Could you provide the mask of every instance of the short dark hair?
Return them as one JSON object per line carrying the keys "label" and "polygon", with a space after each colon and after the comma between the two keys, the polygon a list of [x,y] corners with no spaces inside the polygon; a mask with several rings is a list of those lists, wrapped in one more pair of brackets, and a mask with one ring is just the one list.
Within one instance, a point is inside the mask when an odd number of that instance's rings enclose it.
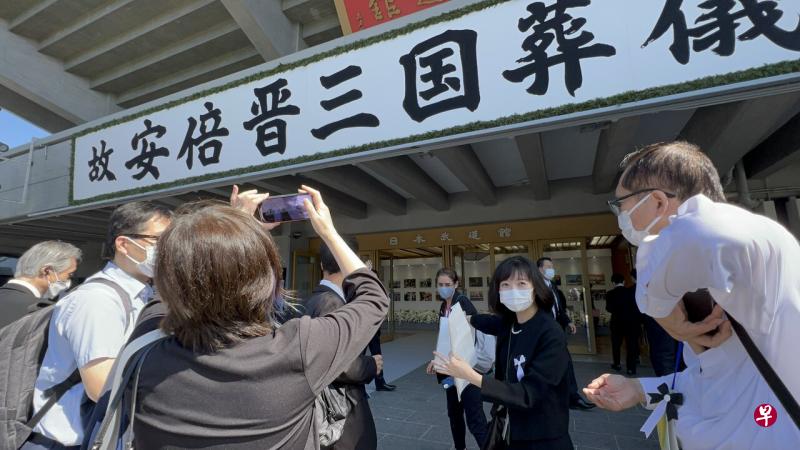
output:
{"label": "short dark hair", "polygon": [[[340,272],[341,270],[335,258],[327,244],[323,241],[320,246],[320,261],[322,266],[322,270],[330,274],[335,274]],[[353,251],[358,252],[358,244],[356,240],[352,238],[344,238],[345,242]]]}
{"label": "short dark hair", "polygon": [[538,270],[534,269],[534,265],[528,258],[520,256],[515,256],[504,260],[499,264],[494,273],[488,295],[488,302],[491,311],[501,317],[507,322],[512,323],[517,316],[500,302],[499,290],[501,283],[517,274],[531,281],[534,291],[534,300],[538,308],[544,310],[548,311],[552,308],[555,301],[552,290],[548,287],[543,276]]}
{"label": "short dark hair", "polygon": [[435,281],[433,282],[438,283],[438,278],[443,275],[448,277],[454,283],[458,283],[459,279],[458,275],[456,271],[448,267],[443,267],[438,270],[436,274]]}
{"label": "short dark hair", "polygon": [[274,299],[285,294],[282,288],[282,267],[277,248],[268,232],[252,216],[227,205],[212,205],[202,208],[187,208],[185,213],[179,214],[158,241],[155,284],[167,308],[167,314],[161,324],[161,328],[172,333],[183,347],[202,353],[212,352],[250,337],[263,336],[272,331],[275,318]]}
{"label": "short dark hair", "polygon": [[624,283],[625,279],[623,275],[618,273],[614,273],[611,278],[612,283],[617,284],[619,284]]}
{"label": "short dark hair", "polygon": [[699,194],[703,194],[715,202],[726,202],[718,171],[712,161],[697,145],[684,141],[654,143],[627,155],[620,164],[620,177],[621,186],[630,191],[655,188],[673,194],[681,201],[685,200]]}
{"label": "short dark hair", "polygon": [[137,201],[124,204],[116,208],[110,216],[105,249],[104,256],[109,259],[113,259],[115,255],[115,241],[117,237],[133,234],[138,234],[142,232],[147,222],[156,217],[172,218],[173,212],[169,208],[147,201]]}
{"label": "short dark hair", "polygon": [[551,258],[549,257],[542,257],[538,259],[536,263],[537,268],[542,268],[545,261],[550,261],[551,263],[553,262]]}

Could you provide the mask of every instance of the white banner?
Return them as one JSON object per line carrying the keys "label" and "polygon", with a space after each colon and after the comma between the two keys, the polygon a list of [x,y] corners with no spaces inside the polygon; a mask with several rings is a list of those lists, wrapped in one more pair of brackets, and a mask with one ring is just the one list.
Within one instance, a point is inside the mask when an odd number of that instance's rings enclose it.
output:
{"label": "white banner", "polygon": [[742,0],[734,2],[690,0],[550,0],[540,2],[509,0],[354,50],[186,102],[75,138],[72,201],[79,201],[217,178],[238,172],[253,172],[277,165],[298,163],[296,159],[366,145],[377,149],[391,141],[430,132],[458,133],[451,128],[477,122],[488,122],[549,108],[764,66],[800,57],[800,2]]}

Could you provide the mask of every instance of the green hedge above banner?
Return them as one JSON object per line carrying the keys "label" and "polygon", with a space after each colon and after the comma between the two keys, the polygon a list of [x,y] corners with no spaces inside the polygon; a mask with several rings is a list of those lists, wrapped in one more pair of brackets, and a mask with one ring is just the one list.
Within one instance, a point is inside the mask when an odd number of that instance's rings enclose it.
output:
{"label": "green hedge above banner", "polygon": [[[703,78],[683,83],[627,92],[604,98],[533,111],[525,114],[517,114],[489,121],[478,121],[441,130],[401,138],[382,141],[326,152],[227,171],[187,178],[141,188],[122,191],[81,200],[73,200],[72,183],[70,183],[70,205],[78,205],[116,198],[146,193],[185,185],[301,164],[383,148],[424,141],[471,132],[592,110],[631,103],[704,89],[781,75],[800,72],[800,59],[730,73]],[[74,168],[75,160],[75,139],[76,135],[72,140],[72,163]],[[123,120],[105,125],[111,126],[131,119]]]}

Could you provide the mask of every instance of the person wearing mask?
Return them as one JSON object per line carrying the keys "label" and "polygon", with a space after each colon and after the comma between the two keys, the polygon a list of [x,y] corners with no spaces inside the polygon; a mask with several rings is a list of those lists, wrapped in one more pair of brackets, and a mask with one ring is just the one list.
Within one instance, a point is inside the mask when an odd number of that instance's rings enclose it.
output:
{"label": "person wearing mask", "polygon": [[346,304],[319,318],[304,317],[291,319],[279,327],[274,320],[274,299],[282,294],[281,267],[278,250],[265,228],[252,215],[226,205],[213,205],[180,213],[158,242],[158,275],[154,281],[168,312],[159,327],[171,336],[152,345],[141,367],[134,425],[136,449],[194,448],[243,450],[320,448],[314,417],[314,399],[357,359],[384,319],[389,307],[388,295],[378,279],[342,239],[334,227],[329,210],[318,191],[304,186],[302,191],[310,194],[314,202],[304,202],[311,224],[333,254],[343,276],[342,286]]}
{"label": "person wearing mask", "polygon": [[[454,444],[456,450],[466,449],[466,433],[467,427],[473,436],[478,446],[482,447],[488,435],[487,423],[479,388],[473,385],[467,386],[462,393],[460,400],[454,383],[447,375],[436,373],[433,360],[428,365],[426,370],[429,375],[436,374],[438,383],[448,385],[445,389],[449,421]],[[457,291],[459,284],[459,278],[456,272],[449,268],[441,268],[436,275],[437,294],[442,301],[439,313],[440,321],[448,319],[452,308],[458,304],[467,316],[477,315],[477,311],[472,303],[464,294]],[[487,345],[494,347],[494,338],[477,331],[475,347],[477,359],[475,370],[482,374],[490,373],[494,360],[494,349],[487,351]]]}
{"label": "person wearing mask", "polygon": [[[353,449],[364,450],[376,449],[377,443],[377,434],[365,387],[383,369],[382,355],[366,356],[363,351],[353,362],[333,383],[337,386],[344,386],[347,397],[353,406],[346,418],[340,439],[328,448],[343,450]],[[302,305],[306,314],[312,318],[325,316],[345,305],[345,295],[343,289],[344,276],[330,248],[323,242],[320,247],[320,261],[323,278],[310,297]],[[352,240],[345,240],[352,251],[357,251],[357,243]]]}
{"label": "person wearing mask", "polygon": [[[655,409],[652,395],[663,383],[683,395],[674,429],[683,449],[795,449],[800,441],[800,432],[784,405],[760,372],[740,337],[753,344],[749,351],[759,353],[785,386],[789,397],[800,400],[800,360],[790,357],[800,339],[800,278],[794,276],[800,263],[800,244],[790,232],[773,220],[726,203],[718,172],[709,157],[695,144],[680,141],[652,144],[627,156],[621,164],[621,174],[611,206],[618,219],[623,235],[638,248],[636,265],[639,278],[635,296],[640,310],[654,318],[670,335],[682,342],[687,369],[664,377],[634,379],[605,373],[583,390],[603,408],[619,411],[641,403]],[[706,288],[717,305],[704,298],[705,313],[682,298]],[[778,419],[764,429],[766,414]],[[741,327],[733,334],[733,320]],[[690,311],[700,312],[689,320]]]}
{"label": "person wearing mask", "polygon": [[[565,333],[576,334],[577,330],[567,311],[566,298],[563,292],[555,285],[554,280],[556,273],[552,259],[548,257],[542,257],[537,260],[537,266],[539,273],[543,275],[546,286],[550,289],[553,294],[554,300],[551,310],[552,314],[557,322]],[[570,384],[570,408],[578,410],[590,410],[596,406],[582,397],[579,391],[577,382],[571,357],[568,364],[568,377]]]}
{"label": "person wearing mask", "polygon": [[611,315],[611,321],[610,325],[611,331],[613,361],[612,368],[617,371],[621,370],[621,350],[623,339],[626,343],[626,367],[628,375],[636,375],[637,359],[639,355],[640,313],[636,304],[634,292],[624,286],[625,278],[620,274],[616,273],[612,275],[611,281],[616,286],[606,293],[606,309]]}
{"label": "person wearing mask", "polygon": [[[23,450],[58,449],[76,447],[83,441],[82,407],[89,406],[99,398],[118,353],[133,330],[138,314],[152,298],[153,290],[150,285],[154,272],[156,244],[160,236],[170,223],[172,212],[151,202],[132,202],[116,208],[110,217],[106,246],[107,256],[110,260],[102,270],[88,278],[86,282],[59,301],[55,306],[49,326],[48,344],[35,385],[33,404],[36,413],[48,400],[45,392],[51,387],[68,379],[77,368],[80,375],[80,382],[67,391],[40,421]],[[106,282],[92,282],[99,278]]]}
{"label": "person wearing mask", "polygon": [[58,241],[45,241],[36,244],[26,251],[17,262],[14,277],[0,288],[0,329],[22,317],[37,305],[46,306],[53,304],[56,297],[71,287],[71,279],[76,271],[82,255],[81,250],[73,245]]}
{"label": "person wearing mask", "polygon": [[495,271],[489,291],[489,305],[494,314],[473,315],[469,321],[477,329],[487,334],[497,336],[495,376],[482,375],[457,355],[436,355],[436,371],[447,375],[463,379],[480,389],[483,400],[506,407],[510,424],[509,449],[565,450],[574,448],[569,433],[569,383],[567,370],[569,359],[565,334],[552,315],[554,296],[531,261],[516,255],[501,262]]}

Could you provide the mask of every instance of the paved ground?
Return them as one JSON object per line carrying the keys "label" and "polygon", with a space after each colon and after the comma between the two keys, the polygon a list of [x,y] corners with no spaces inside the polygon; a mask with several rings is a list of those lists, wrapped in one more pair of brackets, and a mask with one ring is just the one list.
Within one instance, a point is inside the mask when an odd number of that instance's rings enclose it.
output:
{"label": "paved ground", "polygon": [[[382,450],[405,450],[418,449],[445,450],[453,448],[446,410],[445,392],[435,383],[434,378],[425,374],[424,365],[392,382],[399,387],[396,392],[374,392],[370,401],[379,437],[378,448]],[[654,435],[648,440],[638,431],[649,413],[640,407],[621,413],[611,413],[596,409],[586,412],[570,411],[570,434],[577,449],[643,450],[659,449]],[[579,385],[583,385],[596,376],[608,371],[608,363],[574,362]],[[469,434],[467,440],[472,449],[478,448]]]}

